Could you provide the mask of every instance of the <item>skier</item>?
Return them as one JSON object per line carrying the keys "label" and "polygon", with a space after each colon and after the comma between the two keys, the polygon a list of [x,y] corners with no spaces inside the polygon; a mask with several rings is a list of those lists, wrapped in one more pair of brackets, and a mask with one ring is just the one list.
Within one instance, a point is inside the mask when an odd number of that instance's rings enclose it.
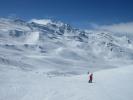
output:
{"label": "skier", "polygon": [[93,78],[93,74],[90,74],[89,79],[89,83],[92,83]]}

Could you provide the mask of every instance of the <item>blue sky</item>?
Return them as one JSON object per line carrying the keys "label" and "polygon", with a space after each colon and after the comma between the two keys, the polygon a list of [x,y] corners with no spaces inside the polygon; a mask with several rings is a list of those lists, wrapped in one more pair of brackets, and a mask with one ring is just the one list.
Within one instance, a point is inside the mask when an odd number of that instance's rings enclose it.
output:
{"label": "blue sky", "polygon": [[29,20],[33,18],[38,18],[36,19],[45,18],[51,18],[63,21],[64,22],[69,23],[76,27],[85,28],[87,28],[94,24],[102,25],[107,24],[121,23],[132,22],[133,20],[133,0],[0,0],[0,17],[17,16],[26,20]]}

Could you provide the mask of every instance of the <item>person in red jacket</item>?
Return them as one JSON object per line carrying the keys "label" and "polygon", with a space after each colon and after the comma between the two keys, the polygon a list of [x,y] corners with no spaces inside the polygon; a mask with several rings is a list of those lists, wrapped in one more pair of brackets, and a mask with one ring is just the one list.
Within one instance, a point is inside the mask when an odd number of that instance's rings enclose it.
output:
{"label": "person in red jacket", "polygon": [[93,78],[93,74],[90,74],[89,79],[89,83],[92,83]]}

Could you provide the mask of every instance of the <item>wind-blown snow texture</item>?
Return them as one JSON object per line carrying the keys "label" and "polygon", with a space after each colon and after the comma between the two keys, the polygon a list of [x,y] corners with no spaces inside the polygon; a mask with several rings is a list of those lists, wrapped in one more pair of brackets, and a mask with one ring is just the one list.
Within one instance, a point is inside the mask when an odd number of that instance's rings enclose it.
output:
{"label": "wind-blown snow texture", "polygon": [[[124,66],[128,66],[132,64],[133,56],[133,46],[132,39],[130,35],[120,35],[112,33],[104,32],[92,32],[76,29],[67,24],[61,23],[63,22],[47,19],[40,20],[34,19],[27,22],[20,19],[10,19],[0,18],[0,100],[51,100],[56,99],[60,100],[60,98],[64,100],[83,100],[81,99],[88,100],[89,98],[92,100],[100,100],[99,97],[103,100],[125,100],[124,98],[128,98],[127,100],[130,100],[131,94],[133,93],[132,89],[130,91],[129,87],[132,88],[131,84],[133,82],[132,79],[126,80],[125,76],[126,77],[130,77],[130,68],[132,69],[132,67],[126,68],[120,68]],[[89,72],[87,71],[93,72],[98,70],[112,68],[121,67],[117,70],[122,71],[122,75],[126,75],[121,78],[120,73],[114,70],[115,74],[113,74],[113,70],[109,71],[103,71],[97,72],[94,84],[87,84],[87,76],[82,74]],[[120,90],[120,94],[115,94],[114,91],[119,91],[119,89],[125,89],[125,93]],[[123,87],[124,83],[128,85],[128,87]],[[110,88],[110,90],[106,89],[108,85]],[[131,81],[130,83],[125,82],[127,81]],[[111,81],[105,81],[109,79]],[[117,84],[122,84],[120,86]],[[112,78],[115,77],[115,79]]]}

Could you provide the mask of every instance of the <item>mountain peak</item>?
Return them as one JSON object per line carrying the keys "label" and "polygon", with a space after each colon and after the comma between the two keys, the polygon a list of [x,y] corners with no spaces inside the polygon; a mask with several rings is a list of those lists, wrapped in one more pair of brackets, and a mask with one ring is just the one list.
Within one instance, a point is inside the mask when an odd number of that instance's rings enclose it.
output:
{"label": "mountain peak", "polygon": [[65,24],[60,21],[58,21],[50,19],[33,19],[28,22],[32,23],[32,22],[43,25],[53,24],[59,26],[63,26]]}

